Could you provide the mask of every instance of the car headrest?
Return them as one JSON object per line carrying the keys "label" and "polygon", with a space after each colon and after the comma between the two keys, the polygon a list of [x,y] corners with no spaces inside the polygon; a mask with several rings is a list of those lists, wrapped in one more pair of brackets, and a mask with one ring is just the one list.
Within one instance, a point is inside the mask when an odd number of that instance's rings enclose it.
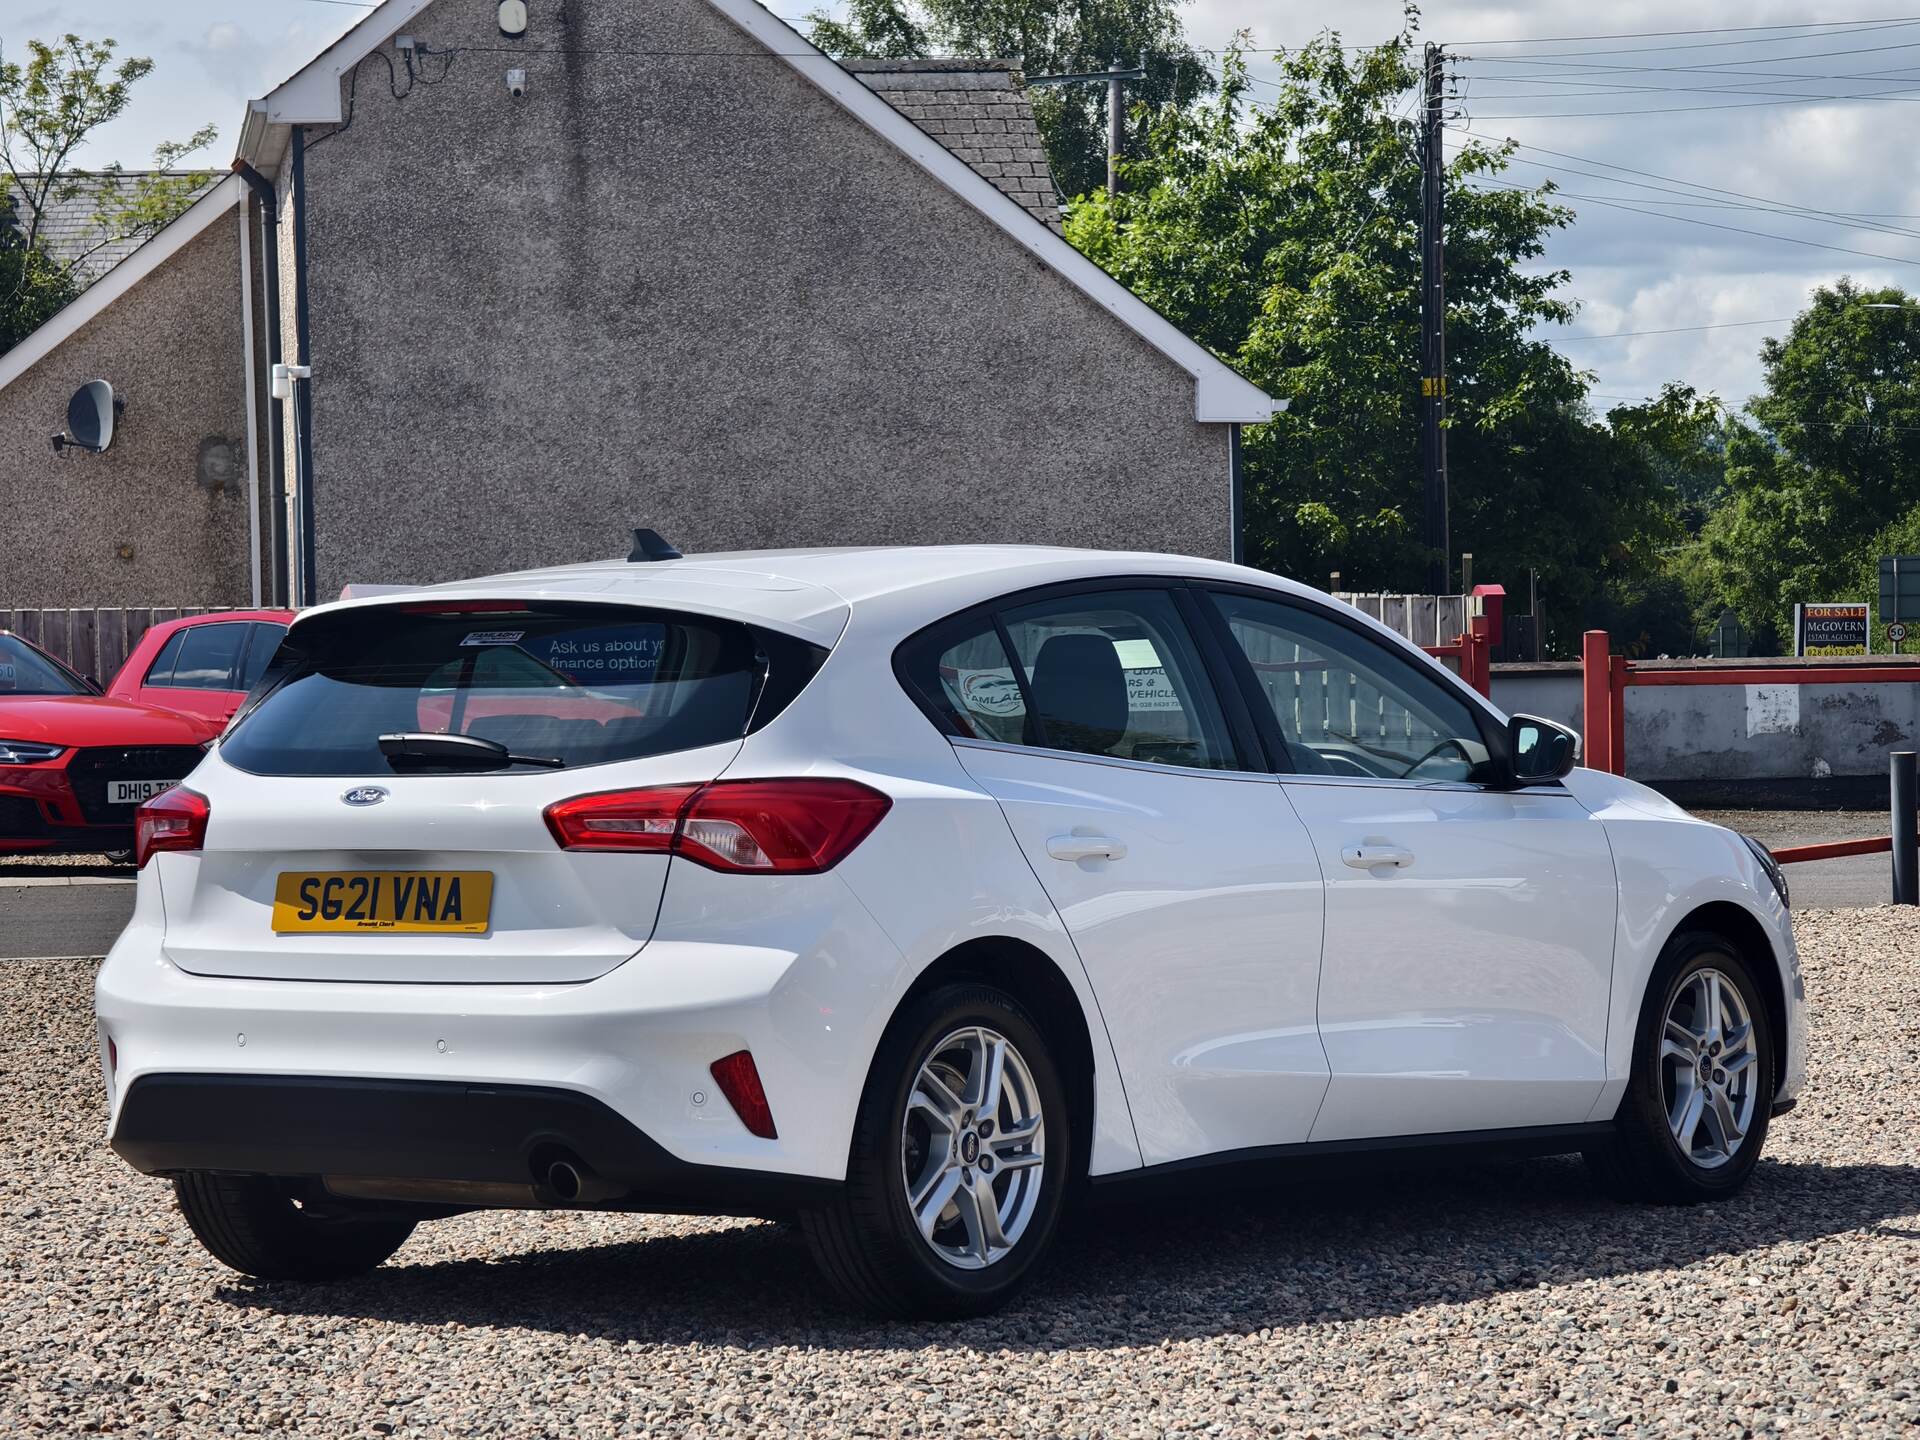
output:
{"label": "car headrest", "polygon": [[1049,742],[1054,747],[1101,754],[1109,753],[1127,732],[1130,717],[1127,680],[1113,641],[1102,634],[1065,634],[1048,637],[1036,656],[1030,683],[1034,705]]}

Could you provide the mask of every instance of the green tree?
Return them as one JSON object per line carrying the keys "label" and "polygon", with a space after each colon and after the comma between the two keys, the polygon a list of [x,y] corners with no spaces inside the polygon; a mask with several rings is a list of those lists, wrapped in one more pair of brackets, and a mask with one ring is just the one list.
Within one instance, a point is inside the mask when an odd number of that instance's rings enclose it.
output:
{"label": "green tree", "polygon": [[[130,174],[117,164],[93,171],[76,166],[75,157],[91,135],[125,111],[134,85],[152,70],[152,60],[131,56],[115,64],[115,40],[86,41],[70,33],[54,44],[29,40],[25,62],[0,60],[0,187],[7,199],[0,222],[7,235],[0,253],[0,350],[14,343],[78,290],[77,270],[91,254],[109,243],[148,236],[180,213],[212,177],[212,172]],[[48,207],[86,198],[93,204],[94,240],[76,253],[53,257],[42,243],[41,227]],[[214,141],[216,129],[208,125],[184,141],[163,142],[154,151],[154,171],[167,172]]]}
{"label": "green tree", "polygon": [[926,57],[932,43],[925,27],[902,0],[850,0],[846,20],[837,20],[819,9],[808,14],[811,41],[838,58],[905,59]]}
{"label": "green tree", "polygon": [[4,354],[47,320],[79,292],[71,276],[39,249],[29,247],[17,222],[11,196],[0,196],[0,354]]}
{"label": "green tree", "polygon": [[[1241,54],[1229,52],[1218,97],[1154,115],[1142,156],[1127,165],[1120,196],[1090,195],[1069,207],[1068,237],[1123,281],[1291,408],[1245,436],[1251,562],[1321,583],[1335,569],[1355,588],[1420,589],[1428,558],[1420,542],[1418,136],[1405,99],[1419,77],[1409,29],[1382,46],[1350,51],[1331,33],[1280,57],[1280,95],[1255,104]],[[1574,313],[1559,293],[1566,272],[1536,267],[1549,235],[1571,218],[1541,190],[1499,182],[1508,152],[1469,142],[1450,163],[1447,231],[1451,513],[1455,549],[1474,552],[1476,574],[1514,582],[1537,566],[1554,649],[1568,653],[1584,617],[1660,574],[1663,550],[1682,538],[1673,491],[1644,443],[1629,443],[1595,420],[1585,403],[1586,378],[1531,332]]]}
{"label": "green tree", "polygon": [[[1144,65],[1146,79],[1128,82],[1128,151],[1141,142],[1152,115],[1166,106],[1185,106],[1215,84],[1203,57],[1186,43],[1176,0],[1112,0],[1093,6],[1061,0],[854,0],[843,22],[818,9],[808,15],[810,38],[829,54],[870,58],[914,58],[940,53],[1015,60],[1028,76],[1104,71],[1115,60]],[[1100,82],[1084,82],[1032,91],[1035,117],[1044,138],[1055,182],[1070,197],[1105,187],[1108,88]]]}
{"label": "green tree", "polygon": [[1868,290],[1846,279],[1817,290],[1784,339],[1768,338],[1762,344],[1765,390],[1748,404],[1746,420],[1731,426],[1726,442],[1725,499],[1703,527],[1701,539],[1708,596],[1730,605],[1750,629],[1785,642],[1795,602],[1872,598],[1862,567],[1876,560],[1880,534],[1906,519],[1920,498],[1920,308],[1899,288]]}

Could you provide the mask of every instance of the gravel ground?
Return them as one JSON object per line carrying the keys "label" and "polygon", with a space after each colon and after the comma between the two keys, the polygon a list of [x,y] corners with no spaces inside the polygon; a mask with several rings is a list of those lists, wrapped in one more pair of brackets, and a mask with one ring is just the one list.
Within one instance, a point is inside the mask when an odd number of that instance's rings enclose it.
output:
{"label": "gravel ground", "polygon": [[92,875],[131,878],[135,872],[129,863],[116,863],[103,853],[26,853],[0,856],[0,882],[8,878],[32,878],[63,875]]}
{"label": "gravel ground", "polygon": [[1694,813],[1705,819],[1751,835],[1770,847],[1782,847],[1888,835],[1891,817],[1885,810],[1867,811],[1843,810],[1833,811],[1699,810]]}
{"label": "gravel ground", "polygon": [[1446,1171],[1407,1181],[1338,1181],[1260,1195],[1097,1211],[1077,1221],[1047,1279],[1011,1314],[948,1328],[864,1323],[826,1305],[797,1236],[778,1226],[649,1216],[473,1215],[426,1227],[376,1276],[339,1286],[257,1287],[223,1270],[191,1241],[162,1184],[133,1174],[104,1150],[84,961],[3,964],[0,1214],[0,1434],[543,1436],[672,1435],[1377,1435],[1396,1434],[1895,1435],[1920,1424],[1920,1074],[1920,916],[1878,909],[1804,914],[1798,923],[1816,1017],[1811,1092],[1777,1127],[1751,1187],[1733,1203],[1692,1209],[1623,1208],[1594,1197],[1577,1162],[1551,1159]]}

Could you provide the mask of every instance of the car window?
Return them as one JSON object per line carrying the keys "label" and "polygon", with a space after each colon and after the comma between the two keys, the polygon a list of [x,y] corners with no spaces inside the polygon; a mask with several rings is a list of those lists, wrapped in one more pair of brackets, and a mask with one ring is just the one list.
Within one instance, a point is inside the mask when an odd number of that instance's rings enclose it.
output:
{"label": "car window", "polygon": [[257,622],[251,626],[252,634],[237,688],[250,691],[258,682],[278,647],[286,629],[285,625]]}
{"label": "car window", "polygon": [[1313,609],[1238,593],[1215,592],[1210,595],[1252,672],[1256,687],[1278,723],[1294,772],[1430,782],[1472,780],[1489,757],[1474,709],[1444,682],[1392,648]]}
{"label": "car window", "polygon": [[1196,649],[1170,593],[1160,590],[1132,590],[1062,596],[1003,611],[1000,617],[1016,657],[1030,710],[1023,727],[1023,743],[1087,754],[1207,769],[1239,768],[1218,701]]}
{"label": "car window", "polygon": [[953,735],[1016,744],[1026,743],[1027,710],[1019,682],[990,617],[981,617],[949,628],[908,652],[902,660],[911,685],[940,717],[943,728]]}
{"label": "car window", "polygon": [[75,677],[24,642],[9,634],[0,633],[0,696],[67,696],[88,693]]}
{"label": "car window", "polygon": [[803,642],[725,621],[667,611],[535,605],[479,616],[423,606],[348,611],[305,624],[291,635],[272,665],[266,694],[240,717],[221,747],[228,762],[257,774],[375,775],[391,769],[378,744],[382,734],[417,732],[468,735],[495,742],[520,755],[550,757],[568,768],[662,754],[737,739],[778,711],[775,702],[758,703],[763,687],[811,674],[825,653]]}
{"label": "car window", "polygon": [[245,623],[231,622],[190,626],[182,629],[168,644],[168,651],[179,641],[169,672],[162,678],[157,678],[160,667],[159,660],[149,674],[147,685],[208,690],[230,690],[239,688],[236,677],[240,653],[250,627]]}
{"label": "car window", "polygon": [[165,686],[169,684],[171,675],[188,631],[183,629],[174,632],[163,645],[158,655],[149,668],[142,683],[148,686]]}

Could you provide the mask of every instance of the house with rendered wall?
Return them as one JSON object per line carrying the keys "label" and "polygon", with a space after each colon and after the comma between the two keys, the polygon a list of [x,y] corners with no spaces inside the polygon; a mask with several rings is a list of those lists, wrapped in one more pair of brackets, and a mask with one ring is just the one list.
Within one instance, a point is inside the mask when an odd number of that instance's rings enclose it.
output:
{"label": "house with rendered wall", "polygon": [[[0,604],[245,603],[257,560],[263,597],[329,598],[347,581],[405,583],[617,553],[631,525],[649,525],[689,551],[792,545],[1023,541],[1231,554],[1238,426],[1270,418],[1276,404],[1069,246],[1020,77],[1004,65],[965,61],[835,63],[753,0],[574,0],[532,7],[524,33],[503,35],[493,0],[386,0],[311,63],[249,108],[232,175],[0,363],[0,512],[57,491],[81,518],[10,525],[0,536]],[[98,375],[129,399],[122,437],[106,455],[54,458],[46,446],[72,387]],[[209,436],[227,443],[219,487],[200,477]],[[270,392],[275,361],[311,372]]]}

